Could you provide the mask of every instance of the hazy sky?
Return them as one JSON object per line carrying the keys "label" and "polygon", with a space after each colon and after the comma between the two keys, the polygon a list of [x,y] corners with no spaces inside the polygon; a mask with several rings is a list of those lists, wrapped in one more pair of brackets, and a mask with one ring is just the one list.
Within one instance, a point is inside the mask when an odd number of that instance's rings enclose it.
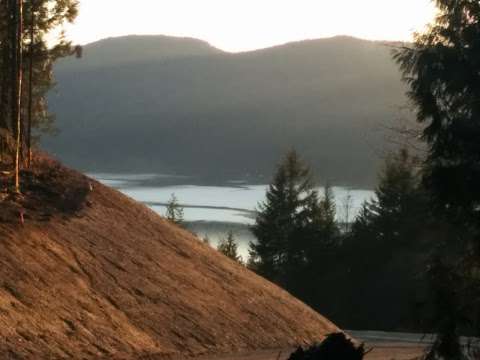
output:
{"label": "hazy sky", "polygon": [[106,37],[130,34],[159,34],[194,37],[205,40],[217,47],[227,51],[243,51],[266,47],[291,41],[342,35],[350,35],[367,39],[392,40],[410,40],[413,31],[422,29],[434,17],[434,7],[430,0],[132,0],[80,0],[80,15],[75,25],[67,29],[70,36],[76,43],[84,44]]}

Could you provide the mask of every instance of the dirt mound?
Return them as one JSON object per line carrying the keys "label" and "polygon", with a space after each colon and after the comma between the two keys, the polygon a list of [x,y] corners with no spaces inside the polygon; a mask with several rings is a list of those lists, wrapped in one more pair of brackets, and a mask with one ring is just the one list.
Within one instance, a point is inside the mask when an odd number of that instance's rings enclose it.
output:
{"label": "dirt mound", "polygon": [[[25,197],[13,199],[6,197],[0,200],[0,348],[1,358],[24,359],[52,359],[61,358],[90,359],[97,358],[116,359],[161,358],[175,354],[189,355],[225,353],[299,345],[321,340],[324,335],[338,330],[333,324],[282,290],[221,255],[187,232],[175,227],[141,204],[76,172],[51,162],[42,161],[24,179]],[[19,212],[24,213],[24,225],[19,221]]]}

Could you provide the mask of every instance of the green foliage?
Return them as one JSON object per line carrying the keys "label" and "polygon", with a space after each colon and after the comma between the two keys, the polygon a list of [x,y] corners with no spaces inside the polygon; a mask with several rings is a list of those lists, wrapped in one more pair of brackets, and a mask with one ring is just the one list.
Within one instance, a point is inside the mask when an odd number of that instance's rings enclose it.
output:
{"label": "green foliage", "polygon": [[[426,193],[421,184],[418,168],[419,161],[404,149],[398,153],[392,154],[386,158],[384,167],[379,178],[379,183],[375,192],[375,198],[363,204],[362,209],[352,225],[351,231],[348,235],[347,245],[352,251],[351,266],[358,266],[358,273],[373,278],[378,271],[402,252],[414,249],[419,255],[423,250],[423,234],[433,227]],[[412,269],[406,269],[404,274],[392,274],[392,279],[397,278],[399,282],[407,281]],[[365,257],[358,257],[358,253],[369,254]],[[414,259],[406,259],[405,264],[409,262]],[[403,284],[408,288],[408,284]]]}
{"label": "green foliage", "polygon": [[[463,281],[451,281],[446,274],[475,274],[479,266],[480,244],[480,143],[480,86],[480,2],[470,0],[435,0],[439,12],[434,22],[425,33],[417,35],[412,46],[397,50],[394,55],[403,72],[404,79],[409,86],[409,96],[416,108],[418,121],[423,124],[423,136],[429,150],[424,173],[424,182],[431,194],[437,217],[443,222],[456,227],[456,232],[450,233],[445,246],[450,249],[458,245],[461,249],[455,260],[443,263],[433,261],[430,279],[434,292],[434,305],[437,309],[436,330],[439,334],[436,343],[430,353],[430,358],[441,357],[455,359],[462,358],[458,343],[458,329],[465,323],[476,324],[476,335],[479,331],[477,315],[479,306],[479,293],[473,294],[467,290],[478,286],[478,280],[469,275],[470,284],[462,286]],[[457,304],[473,309],[465,320],[458,311]],[[449,285],[445,288],[444,279]],[[448,293],[457,293],[454,297]]]}
{"label": "green foliage", "polygon": [[279,166],[273,180],[266,193],[266,201],[260,204],[255,224],[251,229],[257,239],[256,243],[250,243],[250,265],[256,269],[262,275],[282,285],[291,291],[301,288],[301,281],[305,276],[305,272],[320,260],[320,255],[327,247],[333,243],[338,230],[335,221],[335,207],[333,197],[329,187],[326,188],[324,197],[320,202],[318,194],[314,187],[310,168],[301,160],[295,151],[290,151]]}
{"label": "green foliage", "polygon": [[179,204],[178,199],[175,195],[176,194],[171,194],[171,197],[167,204],[166,208],[166,212],[165,216],[168,220],[177,225],[182,225],[184,220],[184,211],[183,207]]}
{"label": "green foliage", "polygon": [[226,237],[221,240],[220,241],[217,247],[217,250],[223,254],[231,259],[240,263],[242,263],[243,262],[241,257],[238,253],[238,246],[235,239],[234,235],[232,231],[229,231]]}
{"label": "green foliage", "polygon": [[404,150],[386,157],[383,169],[380,173],[374,199],[364,203],[349,231],[332,237],[335,241],[320,254],[318,264],[310,273],[315,282],[305,297],[308,303],[343,326],[354,327],[365,327],[388,330],[417,329],[421,327],[413,318],[417,303],[425,301],[426,284],[424,270],[424,260],[428,255],[431,243],[438,240],[429,231],[435,228],[430,217],[427,197],[421,185],[419,168],[420,162]]}
{"label": "green foliage", "polygon": [[269,279],[279,281],[284,278],[284,274],[288,265],[299,254],[295,254],[296,245],[294,238],[297,230],[298,214],[305,215],[305,206],[311,197],[317,197],[316,192],[312,191],[310,170],[301,162],[296,152],[290,151],[279,166],[266,194],[266,201],[260,204],[255,224],[251,229],[257,239],[256,243],[250,243],[250,256],[256,260],[258,272]]}
{"label": "green foliage", "polygon": [[[56,60],[74,53],[71,44],[61,31],[56,38],[50,34],[59,30],[64,24],[73,22],[78,12],[78,0],[23,0],[23,70],[24,78],[22,90],[22,130],[26,131],[26,120],[28,116],[30,67],[32,68],[32,81],[33,85],[32,100],[32,126],[39,133],[52,131],[54,117],[48,112],[47,93],[54,87],[53,65]],[[13,12],[12,1],[1,1],[0,6],[0,66],[2,73],[0,80],[0,127],[12,132],[15,124],[10,121],[12,80],[8,75],[14,70],[11,55],[13,45],[12,38],[8,36],[9,29],[13,26]]]}
{"label": "green foliage", "polygon": [[430,220],[426,193],[421,185],[419,169],[419,160],[411,155],[405,149],[396,154],[391,154],[387,158],[379,179],[379,184],[375,192],[376,198],[364,204],[352,227],[352,236],[357,239],[364,239],[383,247],[400,247],[415,240],[416,236]]}
{"label": "green foliage", "polygon": [[478,1],[464,0],[436,0],[439,13],[435,21],[426,33],[417,35],[414,44],[395,51],[395,57],[403,72],[405,81],[409,86],[408,94],[416,109],[418,121],[424,124],[423,137],[427,143],[429,151],[424,179],[427,186],[431,191],[438,209],[452,220],[462,223],[478,223],[480,216],[480,143],[480,104],[478,100],[480,96],[480,63],[479,59],[480,47],[480,5]]}

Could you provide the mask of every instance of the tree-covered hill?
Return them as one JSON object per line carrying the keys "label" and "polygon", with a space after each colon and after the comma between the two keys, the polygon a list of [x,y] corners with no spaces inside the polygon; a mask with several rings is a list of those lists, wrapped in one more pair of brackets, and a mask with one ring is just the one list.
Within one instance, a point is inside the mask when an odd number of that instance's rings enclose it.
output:
{"label": "tree-covered hill", "polygon": [[43,146],[71,165],[87,170],[169,172],[222,178],[251,176],[259,179],[270,174],[280,154],[292,146],[304,154],[323,180],[361,186],[372,185],[380,160],[378,153],[385,147],[385,124],[398,118],[398,107],[405,105],[404,87],[401,82],[399,72],[391,58],[390,47],[385,44],[344,37],[299,42],[257,51],[235,54],[225,53],[198,40],[157,36],[133,36],[106,40],[85,46],[82,59],[67,59],[57,65],[58,90],[50,96],[51,109],[57,116],[58,136],[44,140]]}

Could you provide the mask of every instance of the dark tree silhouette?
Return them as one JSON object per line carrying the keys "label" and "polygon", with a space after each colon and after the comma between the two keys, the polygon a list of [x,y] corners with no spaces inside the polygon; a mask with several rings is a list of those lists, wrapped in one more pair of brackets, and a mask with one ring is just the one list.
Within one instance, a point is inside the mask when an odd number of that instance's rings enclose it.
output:
{"label": "dark tree silhouette", "polygon": [[171,197],[167,204],[165,217],[170,221],[175,224],[180,226],[183,224],[184,220],[184,209],[180,204],[175,194],[171,194]]}
{"label": "dark tree silhouette", "polygon": [[403,71],[404,79],[409,86],[408,95],[417,109],[417,120],[423,124],[423,138],[428,145],[427,165],[424,179],[426,184],[432,191],[436,204],[442,212],[446,212],[456,220],[478,224],[480,217],[480,140],[480,40],[480,5],[479,1],[463,0],[454,1],[446,0],[437,0],[436,4],[440,12],[435,21],[426,33],[416,35],[413,45],[395,50],[394,56]]}
{"label": "dark tree silhouette", "polygon": [[302,296],[304,281],[307,271],[313,271],[312,263],[320,260],[318,253],[322,252],[326,243],[332,240],[331,233],[337,231],[335,220],[334,202],[329,187],[326,188],[324,199],[320,200],[314,185],[310,168],[303,162],[295,151],[290,151],[285,157],[279,166],[273,180],[266,193],[266,201],[260,204],[255,225],[251,228],[258,241],[250,244],[250,266],[267,278],[278,283],[294,293],[298,296]]}
{"label": "dark tree silhouette", "polygon": [[345,334],[341,333],[334,333],[329,335],[328,335],[322,343],[312,346],[306,349],[298,348],[295,352],[291,354],[288,360],[362,360],[368,352],[365,351],[364,344],[357,346],[353,343],[353,341],[347,338]]}
{"label": "dark tree silhouette", "polygon": [[232,231],[229,231],[226,237],[220,240],[220,241],[217,247],[217,250],[226,256],[237,262],[242,263],[242,259],[240,255],[238,253],[238,246],[235,239],[234,235]]}
{"label": "dark tree silhouette", "polygon": [[[479,265],[480,243],[480,150],[480,2],[469,0],[435,0],[439,13],[433,23],[425,33],[416,35],[413,45],[396,50],[394,55],[403,72],[404,79],[409,86],[408,94],[417,111],[417,119],[423,126],[423,138],[428,146],[428,155],[425,165],[424,182],[431,195],[438,217],[462,230],[455,233],[447,240],[449,249],[457,245],[462,247],[461,256],[464,268],[452,267],[448,270],[463,280],[450,283],[454,288],[448,290],[454,295],[447,298],[441,288],[435,292],[437,299],[436,304],[442,308],[436,312],[442,316],[437,323],[439,336],[430,356],[461,360],[463,355],[452,336],[458,336],[458,330],[462,324],[471,323],[478,330],[478,319],[474,318],[480,307],[477,270]],[[472,310],[468,319],[463,319],[455,309],[445,310],[447,304],[461,304],[462,309],[469,306]],[[440,266],[433,266],[440,274],[432,277],[432,286],[440,286],[440,282],[435,280],[445,273],[444,267],[457,263],[450,260]],[[471,285],[462,287],[466,276]],[[452,296],[460,297],[453,300]]]}

